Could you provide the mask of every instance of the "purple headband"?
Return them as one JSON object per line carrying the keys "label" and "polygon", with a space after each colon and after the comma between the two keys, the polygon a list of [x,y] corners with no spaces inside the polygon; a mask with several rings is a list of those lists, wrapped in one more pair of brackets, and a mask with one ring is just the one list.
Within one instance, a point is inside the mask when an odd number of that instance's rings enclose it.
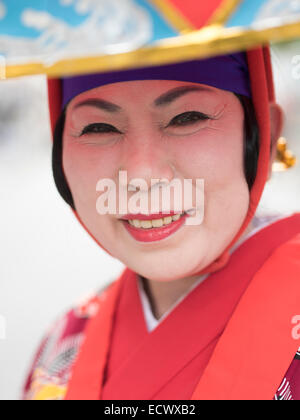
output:
{"label": "purple headband", "polygon": [[251,92],[249,72],[247,62],[246,53],[237,53],[235,54],[220,56],[203,60],[198,60],[155,67],[151,67],[105,73],[100,73],[81,76],[62,78],[63,104],[63,108],[72,99],[78,95],[86,91],[105,85],[120,82],[142,80],[166,80],[183,81],[195,83],[204,84],[224,90],[251,97]]}

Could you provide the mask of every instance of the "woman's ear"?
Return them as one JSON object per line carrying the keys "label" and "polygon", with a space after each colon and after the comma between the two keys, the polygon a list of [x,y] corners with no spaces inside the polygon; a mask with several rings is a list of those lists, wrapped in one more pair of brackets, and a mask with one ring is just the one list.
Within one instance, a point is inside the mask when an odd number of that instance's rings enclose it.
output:
{"label": "woman's ear", "polygon": [[271,132],[271,151],[270,156],[269,175],[268,179],[270,179],[272,174],[272,165],[276,157],[277,149],[277,144],[278,140],[281,136],[283,128],[284,120],[284,114],[282,108],[277,103],[273,102],[269,105],[270,110]]}

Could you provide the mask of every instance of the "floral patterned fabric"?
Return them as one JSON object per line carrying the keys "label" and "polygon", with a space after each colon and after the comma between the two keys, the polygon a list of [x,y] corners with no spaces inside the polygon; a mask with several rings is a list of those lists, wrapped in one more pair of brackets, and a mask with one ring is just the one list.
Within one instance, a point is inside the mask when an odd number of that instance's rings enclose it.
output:
{"label": "floral patterned fabric", "polygon": [[[74,362],[83,339],[85,327],[89,318],[95,314],[101,292],[99,294],[92,297],[82,304],[77,306],[56,322],[43,341],[37,354],[26,383],[24,390],[23,399],[30,400],[63,400],[67,390],[68,383]],[[300,347],[274,397],[275,400],[300,400]]]}

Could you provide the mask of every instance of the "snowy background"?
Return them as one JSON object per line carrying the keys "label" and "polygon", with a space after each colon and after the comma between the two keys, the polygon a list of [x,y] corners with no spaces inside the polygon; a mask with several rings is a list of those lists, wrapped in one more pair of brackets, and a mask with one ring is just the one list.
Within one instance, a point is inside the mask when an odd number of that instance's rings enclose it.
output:
{"label": "snowy background", "polygon": [[[47,108],[45,80],[42,76],[0,82],[0,223],[0,399],[19,399],[20,389],[33,354],[42,335],[52,321],[86,293],[117,277],[123,267],[121,263],[105,254],[92,240],[80,226],[59,196],[54,186],[51,171],[51,144]],[[300,43],[292,43],[274,48],[273,57],[275,67],[278,97],[287,115],[285,134],[288,139],[290,148],[300,157]],[[300,211],[300,165],[286,172],[274,174],[266,189],[260,210],[262,214],[271,210],[282,212]],[[6,325],[6,333],[3,337],[4,320]]]}

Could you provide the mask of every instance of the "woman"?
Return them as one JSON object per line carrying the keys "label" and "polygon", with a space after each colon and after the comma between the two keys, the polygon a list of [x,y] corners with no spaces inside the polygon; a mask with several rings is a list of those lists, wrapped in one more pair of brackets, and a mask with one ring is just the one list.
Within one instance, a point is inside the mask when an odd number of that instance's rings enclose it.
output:
{"label": "woman", "polygon": [[[282,130],[283,116],[275,98],[269,49],[265,47],[241,53],[185,63],[49,81],[50,110],[54,133],[53,158],[54,177],[59,191],[82,225],[101,247],[128,266],[120,278],[80,307],[74,308],[55,324],[42,343],[25,386],[25,398],[32,399],[247,399],[300,399],[299,328],[299,297],[300,214],[272,219],[257,226],[254,215],[276,154],[276,143]],[[160,200],[158,214],[150,209],[150,195],[159,187],[166,188],[174,179],[192,184],[192,201],[176,210],[177,198],[171,198],[169,211],[164,212]],[[117,205],[126,196],[127,211],[116,210],[104,214],[100,182],[105,179],[110,181],[109,193],[117,192]],[[138,186],[141,201],[147,197],[149,206],[138,214],[127,208],[136,191]],[[190,222],[194,215],[200,215],[199,223]],[[199,190],[201,200],[193,199]],[[118,177],[123,170],[127,178]]]}

